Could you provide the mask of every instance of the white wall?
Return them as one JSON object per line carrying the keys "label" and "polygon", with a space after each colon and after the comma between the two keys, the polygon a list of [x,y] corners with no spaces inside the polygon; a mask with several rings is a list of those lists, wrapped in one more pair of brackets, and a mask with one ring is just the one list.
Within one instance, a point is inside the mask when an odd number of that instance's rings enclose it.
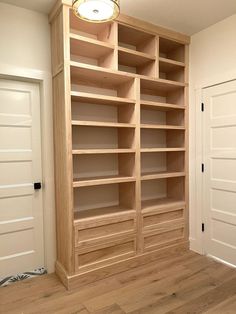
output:
{"label": "white wall", "polygon": [[50,28],[47,16],[39,13],[2,3],[0,3],[0,63],[10,64],[14,66],[26,68],[37,69],[43,71],[51,71],[50,50]]}
{"label": "white wall", "polygon": [[[190,162],[190,238],[191,248],[201,253],[201,208],[198,196],[195,192],[196,190],[196,182],[198,186],[197,178],[200,178],[201,174],[200,156],[198,156],[198,151],[196,151],[196,134],[195,130],[196,124],[196,118],[200,109],[200,104],[201,100],[200,95],[201,87],[205,87],[235,78],[236,80],[236,14],[210,27],[192,36],[190,48]],[[196,156],[198,160],[196,161]]]}
{"label": "white wall", "polygon": [[42,146],[44,198],[44,226],[46,265],[49,272],[54,271],[55,255],[56,246],[55,243],[55,216],[54,193],[53,156],[53,141],[52,98],[51,73],[50,29],[47,16],[43,14],[21,8],[3,3],[0,3],[0,75],[7,78],[33,80],[39,83],[41,94],[41,106]]}

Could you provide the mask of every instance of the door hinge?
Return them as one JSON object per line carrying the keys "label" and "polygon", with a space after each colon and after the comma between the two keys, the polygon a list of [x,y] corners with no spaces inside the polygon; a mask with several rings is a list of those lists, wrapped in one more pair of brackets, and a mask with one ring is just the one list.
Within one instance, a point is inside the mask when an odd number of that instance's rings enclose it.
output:
{"label": "door hinge", "polygon": [[206,224],[202,223],[202,232],[206,231],[205,230],[205,225]]}
{"label": "door hinge", "polygon": [[201,165],[201,170],[203,174],[205,170],[205,166],[203,162]]}
{"label": "door hinge", "polygon": [[201,111],[204,112],[204,103],[201,103]]}

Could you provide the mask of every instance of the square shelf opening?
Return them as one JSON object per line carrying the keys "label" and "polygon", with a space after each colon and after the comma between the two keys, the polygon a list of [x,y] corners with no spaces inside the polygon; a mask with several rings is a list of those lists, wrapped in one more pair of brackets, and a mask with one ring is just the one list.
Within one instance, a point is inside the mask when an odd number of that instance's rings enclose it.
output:
{"label": "square shelf opening", "polygon": [[178,177],[176,178],[168,178],[146,181],[142,181],[141,188],[141,194],[142,210],[146,210],[150,207],[155,208],[155,205],[161,208],[165,205],[165,206],[174,202],[183,202],[185,198],[185,177]]}
{"label": "square shelf opening", "polygon": [[151,106],[142,106],[141,104],[141,124],[148,125],[153,125],[174,126],[184,126],[184,111],[182,110],[175,109],[167,110],[167,108],[162,108],[159,111],[157,107],[156,107],[150,109]]}
{"label": "square shelf opening", "polygon": [[156,55],[156,49],[157,45],[156,38],[155,36],[134,28],[119,24],[118,27],[118,43],[120,47],[123,47],[134,51],[138,51],[144,53],[154,56]]}
{"label": "square shelf opening", "polygon": [[109,103],[104,104],[100,104],[94,99],[89,102],[83,101],[76,101],[76,96],[74,100],[72,97],[72,120],[79,121],[92,121],[116,123],[126,123],[130,124],[135,123],[135,104],[127,104],[117,105]]}
{"label": "square shelf opening", "polygon": [[75,92],[82,92],[95,94],[107,96],[111,96],[124,98],[133,100],[135,98],[134,79],[125,75],[120,74],[101,70],[98,68],[87,68],[79,64],[79,66],[75,65],[71,65],[71,90]]}
{"label": "square shelf opening", "polygon": [[184,64],[185,60],[185,45],[168,39],[163,38],[159,38],[159,47],[160,57],[176,61],[183,62]]}
{"label": "square shelf opening", "polygon": [[77,150],[100,149],[128,149],[134,148],[135,129],[131,128],[119,128],[101,127],[79,126],[72,126],[72,146],[73,150]]}
{"label": "square shelf opening", "polygon": [[170,130],[148,129],[142,129],[141,132],[141,148],[163,148],[161,149],[168,148],[184,148],[185,140],[185,135],[183,130]]}
{"label": "square shelf opening", "polygon": [[131,210],[135,210],[135,181],[130,183],[124,183],[105,185],[85,187],[79,188],[74,191],[74,213],[75,219],[81,219],[99,216],[105,215],[109,215]]}
{"label": "square shelf opening", "polygon": [[159,153],[142,153],[141,156],[141,172],[142,176],[145,175],[152,174],[169,173],[180,172],[184,172],[185,168],[184,165],[185,157],[185,153],[183,152],[161,152]]}
{"label": "square shelf opening", "polygon": [[134,177],[135,175],[135,154],[129,153],[131,154],[117,154],[79,155],[73,155],[73,171],[74,181],[86,180],[93,179],[105,178]]}
{"label": "square shelf opening", "polygon": [[119,47],[118,52],[118,69],[121,71],[143,75],[151,77],[155,77],[157,76],[156,69],[156,57],[148,54],[139,52],[135,52],[129,49],[121,47]]}
{"label": "square shelf opening", "polygon": [[87,40],[82,37],[78,35],[71,35],[70,41],[71,61],[78,62],[85,64],[90,65],[113,69],[116,69],[116,60],[115,56],[114,49],[111,45],[105,44],[102,45],[91,39]]}
{"label": "square shelf opening", "polygon": [[159,77],[163,79],[184,83],[185,79],[185,70],[184,66],[181,66],[164,61],[160,61],[159,64]]}
{"label": "square shelf opening", "polygon": [[70,31],[71,33],[98,40],[102,42],[113,43],[115,44],[117,41],[117,27],[116,23],[113,22],[101,23],[96,24],[96,26],[92,23],[87,22],[82,20],[75,16],[72,9],[70,11]]}

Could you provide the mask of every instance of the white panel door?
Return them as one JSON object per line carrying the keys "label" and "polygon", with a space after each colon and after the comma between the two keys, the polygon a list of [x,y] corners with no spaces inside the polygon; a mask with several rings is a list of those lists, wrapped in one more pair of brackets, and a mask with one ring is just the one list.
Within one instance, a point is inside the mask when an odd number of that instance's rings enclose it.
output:
{"label": "white panel door", "polygon": [[34,190],[34,183],[42,181],[41,155],[40,116],[40,105],[39,86],[35,84],[12,81],[0,80],[0,278],[19,273],[33,270],[44,265],[43,224],[42,189]]}
{"label": "white panel door", "polygon": [[236,81],[232,81],[226,83],[211,87],[204,90],[204,100],[205,108],[203,116],[204,117],[203,144],[205,171],[204,176],[203,193],[204,211],[206,224],[204,238],[205,253],[221,259],[229,263],[236,265]]}

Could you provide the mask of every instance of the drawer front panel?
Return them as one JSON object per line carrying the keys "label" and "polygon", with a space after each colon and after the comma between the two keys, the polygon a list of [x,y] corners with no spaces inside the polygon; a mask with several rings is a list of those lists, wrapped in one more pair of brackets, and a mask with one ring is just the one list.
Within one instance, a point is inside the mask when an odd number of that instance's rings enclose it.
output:
{"label": "drawer front panel", "polygon": [[144,250],[149,250],[156,249],[173,244],[178,242],[184,239],[184,228],[182,227],[177,227],[173,230],[171,230],[155,234],[149,234],[151,235],[145,234],[144,237]]}
{"label": "drawer front panel", "polygon": [[182,209],[177,209],[169,212],[159,213],[157,213],[152,215],[144,216],[143,219],[143,226],[144,228],[148,228],[152,226],[158,225],[158,224],[174,220],[184,218],[184,210]]}
{"label": "drawer front panel", "polygon": [[89,252],[81,253],[78,251],[76,251],[75,259],[75,263],[76,271],[82,270],[86,268],[86,269],[93,269],[97,267],[104,266],[117,261],[131,257],[135,255],[136,247],[135,249],[136,244],[134,239],[129,239],[124,242],[109,243],[105,246],[104,244],[102,247],[91,250]]}
{"label": "drawer front panel", "polygon": [[99,240],[103,241],[107,238],[114,236],[127,234],[135,231],[135,222],[133,218],[132,220],[130,220],[114,223],[104,225],[100,226],[90,227],[81,230],[79,227],[75,227],[75,246],[77,247],[95,240],[99,241]]}

